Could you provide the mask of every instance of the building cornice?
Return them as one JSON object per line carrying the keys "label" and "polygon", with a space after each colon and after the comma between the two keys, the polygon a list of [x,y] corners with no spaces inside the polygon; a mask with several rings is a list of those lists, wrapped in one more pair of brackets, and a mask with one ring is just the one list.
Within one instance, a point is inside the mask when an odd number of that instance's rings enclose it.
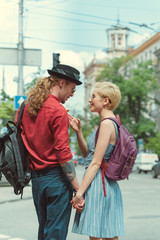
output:
{"label": "building cornice", "polygon": [[98,67],[99,68],[104,66],[106,64],[104,63],[105,64],[99,63],[95,63],[91,62],[91,64],[88,64],[90,65],[86,67],[83,73],[84,73],[86,77],[89,73],[93,72],[96,67]]}
{"label": "building cornice", "polygon": [[157,34],[152,37],[136,49],[131,52],[130,55],[134,57],[136,56],[151,46],[155,43],[160,40],[160,32],[157,33]]}

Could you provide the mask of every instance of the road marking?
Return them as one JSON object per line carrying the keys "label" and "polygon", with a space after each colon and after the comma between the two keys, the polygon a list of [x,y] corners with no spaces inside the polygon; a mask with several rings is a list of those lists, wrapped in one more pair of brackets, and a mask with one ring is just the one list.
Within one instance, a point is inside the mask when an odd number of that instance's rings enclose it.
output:
{"label": "road marking", "polygon": [[23,240],[25,239],[19,238],[10,238],[7,240]]}
{"label": "road marking", "polygon": [[5,238],[6,239],[11,237],[9,236],[0,234],[0,239],[4,239]]}
{"label": "road marking", "polygon": [[4,240],[2,239],[15,240],[25,240],[21,238],[12,238],[11,236],[0,234],[0,239]]}

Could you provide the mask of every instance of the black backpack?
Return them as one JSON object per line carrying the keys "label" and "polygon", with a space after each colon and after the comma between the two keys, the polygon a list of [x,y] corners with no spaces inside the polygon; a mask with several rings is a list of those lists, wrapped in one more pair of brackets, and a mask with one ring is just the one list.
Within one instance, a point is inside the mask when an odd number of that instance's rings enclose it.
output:
{"label": "black backpack", "polygon": [[23,189],[29,182],[31,178],[31,173],[28,162],[28,152],[24,145],[24,144],[21,137],[21,130],[19,124],[21,118],[23,113],[24,105],[25,107],[25,102],[23,102],[21,106],[17,122],[17,124],[16,124],[12,121],[8,121],[6,125],[7,129],[7,131],[1,135],[0,136],[0,174],[2,177],[2,173],[8,181],[13,187],[14,189],[14,193],[17,195],[21,194],[21,199],[23,194]]}

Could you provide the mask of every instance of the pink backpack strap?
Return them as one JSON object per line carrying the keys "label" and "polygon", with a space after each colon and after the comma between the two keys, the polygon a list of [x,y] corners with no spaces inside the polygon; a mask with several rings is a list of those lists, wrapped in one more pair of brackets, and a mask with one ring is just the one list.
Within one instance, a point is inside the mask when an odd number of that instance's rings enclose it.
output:
{"label": "pink backpack strap", "polygon": [[[101,173],[102,179],[103,189],[104,195],[106,198],[106,193],[105,182],[104,173],[108,165],[107,164],[104,159],[103,157],[102,163],[100,169],[101,167]],[[120,120],[119,120],[120,118],[120,116],[118,120],[117,120],[114,118],[104,118],[101,122],[104,120],[109,119],[113,121],[119,126],[122,124]],[[95,147],[98,139],[98,138],[100,126],[100,123],[96,133],[95,140]],[[116,137],[117,139],[117,135],[116,133]]]}

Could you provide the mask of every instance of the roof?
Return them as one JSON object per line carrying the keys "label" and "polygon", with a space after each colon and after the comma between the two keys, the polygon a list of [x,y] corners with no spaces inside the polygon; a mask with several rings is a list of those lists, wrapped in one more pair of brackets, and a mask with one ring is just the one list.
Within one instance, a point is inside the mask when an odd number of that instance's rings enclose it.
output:
{"label": "roof", "polygon": [[148,40],[145,42],[140,46],[136,49],[131,52],[130,55],[135,57],[136,56],[151,46],[155,43],[159,41],[160,41],[160,32],[159,32],[156,34]]}

